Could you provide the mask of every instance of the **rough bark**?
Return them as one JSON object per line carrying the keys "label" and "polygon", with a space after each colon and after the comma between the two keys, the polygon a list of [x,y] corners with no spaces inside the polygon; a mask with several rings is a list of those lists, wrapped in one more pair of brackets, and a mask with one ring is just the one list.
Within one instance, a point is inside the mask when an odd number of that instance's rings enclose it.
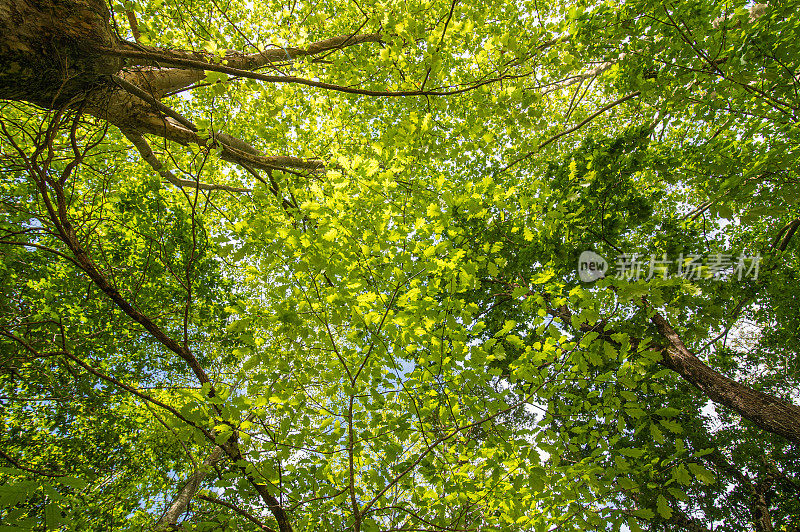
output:
{"label": "rough bark", "polygon": [[186,511],[191,500],[199,489],[208,473],[213,466],[223,458],[223,451],[221,447],[216,447],[199,468],[197,468],[187,480],[182,488],[176,496],[168,509],[161,518],[156,525],[156,530],[162,530],[169,529],[175,526],[180,518]]}
{"label": "rough bark", "polygon": [[1,0],[0,5],[0,99],[32,102],[43,107],[56,108],[102,84],[104,78],[120,70],[124,63],[122,59],[100,52],[103,48],[120,46],[110,26],[110,14],[103,0]]}
{"label": "rough bark", "polygon": [[[237,69],[252,71],[272,64],[292,61],[296,58],[315,55],[345,47],[368,42],[380,42],[381,34],[368,34],[342,35],[312,43],[304,48],[299,47],[277,48],[251,54],[246,54],[236,51],[228,51],[224,57],[225,65]],[[159,99],[168,93],[183,89],[202,80],[205,75],[204,70],[198,69],[166,68],[143,66],[129,70],[129,81],[147,89]],[[215,58],[208,53],[170,50],[169,55],[176,58],[205,62],[216,62]],[[154,47],[137,46],[136,50],[149,52],[153,54],[164,54],[165,51]]]}
{"label": "rough bark", "polygon": [[[686,347],[678,334],[660,313],[648,307],[652,315],[651,320],[662,337],[667,341],[667,345],[656,347],[663,357],[660,363],[665,367],[679,374],[682,378],[696,387],[715,403],[731,408],[742,416],[764,430],[784,437],[793,442],[800,442],[800,407],[782,399],[753,389],[723,375],[707,365]],[[605,324],[592,325],[585,323],[577,327],[584,332],[596,331],[604,341],[616,342],[611,338],[614,331],[604,327]],[[566,324],[571,323],[572,313],[567,305],[556,308],[548,307],[548,311],[552,316],[560,318]],[[637,345],[641,343],[641,339],[632,338],[632,342]]]}
{"label": "rough bark", "polygon": [[733,409],[746,419],[763,429],[782,436],[794,442],[800,443],[800,407],[768,394],[753,389],[723,375],[708,366],[686,347],[678,334],[660,313],[655,312],[651,320],[661,335],[668,341],[668,345],[661,351],[663,358],[661,364],[677,373],[700,390],[713,401]]}
{"label": "rough bark", "polygon": [[757,532],[774,532],[770,509],[772,494],[772,486],[769,478],[757,480],[753,487],[753,497],[752,504],[754,523]]}
{"label": "rough bark", "polygon": [[[169,93],[184,89],[203,80],[205,75],[204,67],[220,61],[207,53],[163,49],[141,46],[122,40],[112,31],[109,12],[103,0],[0,0],[0,99],[29,102],[48,109],[72,107],[114,125],[127,134],[156,136],[184,145],[193,144],[209,147],[222,145],[222,159],[247,168],[252,173],[253,169],[267,170],[289,168],[311,171],[322,169],[323,162],[294,157],[265,155],[250,147],[243,149],[239,139],[202,136],[192,124],[158,101]],[[300,47],[275,49],[249,54],[230,50],[224,58],[230,67],[249,71],[304,56],[311,56],[363,43],[380,41],[380,34],[339,35]],[[138,51],[197,62],[196,68],[153,67],[152,62],[122,57],[125,50]]]}

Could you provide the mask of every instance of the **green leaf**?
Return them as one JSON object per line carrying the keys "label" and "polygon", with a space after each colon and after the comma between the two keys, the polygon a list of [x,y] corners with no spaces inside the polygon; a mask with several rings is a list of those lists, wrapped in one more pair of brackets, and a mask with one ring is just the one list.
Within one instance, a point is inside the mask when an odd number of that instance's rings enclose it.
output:
{"label": "green leaf", "polygon": [[659,494],[657,498],[657,509],[658,513],[663,519],[667,520],[672,517],[673,512],[668,503],[666,499],[663,495]]}
{"label": "green leaf", "polygon": [[662,433],[655,424],[650,424],[650,432],[652,437],[655,442],[662,444],[666,441]]}
{"label": "green leaf", "polygon": [[33,495],[34,491],[38,488],[38,483],[31,481],[21,481],[10,484],[0,485],[0,506],[10,507],[20,503],[26,500]]}
{"label": "green leaf", "polygon": [[67,476],[58,478],[57,481],[62,484],[70,487],[76,490],[81,491],[87,487],[88,483],[84,480],[80,478],[76,477]]}
{"label": "green leaf", "polygon": [[625,448],[620,451],[623,455],[635,458],[638,458],[644,455],[645,450],[634,448]]}
{"label": "green leaf", "polygon": [[362,523],[361,529],[365,532],[380,532],[381,529],[377,522],[371,519],[365,519]]}
{"label": "green leaf", "polygon": [[687,466],[694,476],[704,484],[709,485],[714,484],[716,480],[713,474],[707,469],[701,465],[696,463],[691,462],[686,464]]}
{"label": "green leaf", "polygon": [[45,506],[44,513],[44,517],[47,530],[58,530],[63,522],[61,514],[61,509],[58,504],[51,502]]}
{"label": "green leaf", "polygon": [[233,435],[233,431],[227,430],[229,431],[220,432],[216,435],[214,441],[216,445],[223,445],[228,442],[232,435]]}
{"label": "green leaf", "polygon": [[691,479],[690,475],[688,471],[683,464],[680,464],[673,470],[672,475],[681,485],[688,486],[691,484]]}

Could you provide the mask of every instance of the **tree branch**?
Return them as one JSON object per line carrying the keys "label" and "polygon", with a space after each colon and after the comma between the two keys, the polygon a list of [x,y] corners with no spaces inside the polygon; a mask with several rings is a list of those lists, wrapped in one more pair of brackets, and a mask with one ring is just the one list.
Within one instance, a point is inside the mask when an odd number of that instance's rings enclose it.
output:
{"label": "tree branch", "polygon": [[224,506],[232,510],[258,526],[265,532],[275,532],[274,529],[270,528],[261,521],[247,511],[232,503],[213,497],[201,494],[196,498]]}
{"label": "tree branch", "polygon": [[146,92],[135,85],[115,75],[110,76],[114,82],[126,91],[150,104],[156,109],[166,115],[174,119],[183,126],[193,131],[197,131],[199,129],[190,121]]}
{"label": "tree branch", "polygon": [[[800,407],[776,397],[750,388],[721,374],[704,363],[686,347],[680,337],[661,314],[645,302],[646,309],[652,313],[651,320],[662,337],[668,341],[668,346],[655,346],[662,356],[661,365],[677,373],[685,380],[699,389],[706,396],[714,402],[733,409],[746,419],[768,432],[782,436],[794,442],[800,442]],[[599,325],[593,326],[583,322],[577,328],[582,331],[598,331],[603,341],[615,342],[611,337],[614,331]],[[545,299],[548,313],[560,319],[566,324],[571,323],[572,313],[566,305],[553,309]],[[641,344],[641,339],[631,337],[631,343],[635,345]]]}
{"label": "tree branch", "polygon": [[[314,42],[304,48],[298,47],[276,48],[252,54],[246,54],[230,50],[223,58],[227,66],[246,71],[252,71],[269,65],[293,60],[298,57],[311,56],[363,43],[381,41],[381,33],[355,34],[342,35]],[[185,88],[203,79],[208,68],[195,65],[188,65],[193,67],[188,69],[180,68],[169,69],[161,68],[146,68],[128,72],[126,76],[133,77],[140,86],[146,87],[159,99],[168,93]],[[136,46],[129,49],[157,55],[167,53],[172,57],[208,64],[212,63],[216,58],[210,53],[172,50],[167,51],[159,48],[146,46]],[[151,57],[139,56],[138,59],[152,59],[159,62]]]}
{"label": "tree branch", "polygon": [[428,96],[447,96],[459,94],[474,90],[482,86],[504,80],[517,79],[526,77],[530,74],[510,75],[502,75],[481,80],[456,89],[446,90],[419,90],[389,91],[366,89],[315,81],[295,76],[269,75],[204,61],[183,58],[171,52],[164,51],[154,52],[109,48],[99,48],[100,51],[108,55],[153,61],[164,64],[187,67],[194,70],[207,70],[272,83],[291,83],[351,94],[385,97]]}
{"label": "tree branch", "polygon": [[140,391],[135,388],[120,381],[98,370],[71,353],[63,353],[63,355],[76,363],[90,373],[101,379],[106,381],[134,395],[167,411],[188,425],[202,432],[205,437],[214,442],[214,436],[207,430],[201,426],[189,420],[173,407],[150,396]]}
{"label": "tree branch", "polygon": [[141,34],[138,26],[138,22],[134,11],[130,10],[126,10],[126,14],[130,27],[132,35],[136,43],[140,43]]}
{"label": "tree branch", "polygon": [[549,139],[543,142],[538,146],[538,150],[541,150],[549,144],[557,140],[563,136],[567,135],[579,129],[597,117],[614,107],[623,103],[628,100],[639,96],[642,92],[636,91],[604,106],[588,117],[574,126],[555,135]]}
{"label": "tree branch", "polygon": [[223,455],[223,449],[217,445],[212,452],[204,461],[202,465],[191,474],[173,501],[169,508],[156,524],[156,530],[169,529],[175,526],[180,516],[185,513],[192,498],[198,490],[212,466],[220,461]]}
{"label": "tree branch", "polygon": [[660,350],[663,357],[661,364],[677,373],[700,390],[713,401],[731,408],[762,429],[784,437],[796,443],[800,441],[800,407],[778,398],[748,387],[723,375],[706,365],[685,346],[681,338],[660,313],[650,306],[651,320],[663,338],[668,341],[668,346]]}
{"label": "tree branch", "polygon": [[15,459],[8,454],[0,450],[0,456],[15,467],[22,470],[42,476],[53,478],[58,478],[66,476],[66,473],[52,472],[38,469],[31,467],[25,466]]}
{"label": "tree branch", "polygon": [[641,91],[636,91],[604,106],[579,123],[572,127],[557,134],[545,141],[539,144],[536,150],[529,152],[508,164],[500,172],[504,172],[516,165],[532,156],[554,141],[579,129],[594,119],[612,108],[640,95]]}
{"label": "tree branch", "polygon": [[171,172],[165,168],[161,162],[156,157],[149,144],[143,136],[131,131],[123,131],[124,136],[135,146],[143,159],[168,182],[179,187],[185,186],[209,191],[218,190],[248,193],[253,191],[250,189],[225,185],[201,183],[191,180],[178,178]]}

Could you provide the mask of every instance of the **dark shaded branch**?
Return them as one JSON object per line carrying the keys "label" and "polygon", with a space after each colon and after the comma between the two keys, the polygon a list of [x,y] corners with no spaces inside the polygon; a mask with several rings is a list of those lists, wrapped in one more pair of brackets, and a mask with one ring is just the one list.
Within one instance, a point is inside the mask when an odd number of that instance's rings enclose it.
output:
{"label": "dark shaded branch", "polygon": [[529,152],[510,163],[501,170],[501,173],[509,169],[532,156],[539,151],[548,145],[562,137],[580,129],[588,123],[612,108],[640,95],[641,91],[636,91],[604,106],[576,125],[557,134],[539,144],[536,150]]}
{"label": "dark shaded branch", "polygon": [[175,111],[135,85],[115,75],[110,76],[114,82],[126,91],[152,105],[155,109],[172,118],[191,131],[198,131],[198,127],[179,113]]}
{"label": "dark shaded branch", "polygon": [[53,478],[57,478],[66,476],[66,473],[61,473],[42,470],[27,466],[23,465],[17,460],[12,457],[8,454],[0,450],[0,456],[15,467],[22,470],[42,476]]}
{"label": "dark shaded branch", "polygon": [[[196,358],[191,352],[169,336],[148,317],[132,306],[106,278],[99,270],[78,242],[73,230],[69,226],[65,242],[73,253],[81,268],[100,289],[122,310],[131,318],[145,328],[160,343],[176,354],[186,362],[199,381],[204,384],[212,382]],[[213,384],[209,394],[213,396]]]}
{"label": "dark shaded branch", "polygon": [[101,379],[106,381],[138,397],[167,411],[188,425],[202,432],[205,437],[214,442],[214,437],[209,431],[184,417],[178,410],[142,392],[135,388],[120,381],[113,377],[98,370],[71,353],[63,353],[63,355],[76,363],[90,373]]}
{"label": "dark shaded branch", "polygon": [[[779,231],[774,240],[772,246],[777,248],[781,251],[785,251],[791,239],[794,235],[800,225],[800,218],[793,220],[786,225]],[[778,244],[779,240],[781,244]]]}
{"label": "dark shaded branch", "polygon": [[[304,48],[298,47],[275,48],[252,54],[246,54],[230,50],[223,58],[228,67],[249,71],[275,64],[290,62],[299,57],[315,55],[363,43],[381,41],[381,33],[353,34],[342,35],[315,42]],[[143,61],[155,67],[142,67],[128,72],[124,75],[134,79],[137,84],[148,89],[156,98],[160,98],[171,92],[184,89],[204,79],[207,68],[160,68],[162,63],[156,60]],[[211,54],[203,52],[167,50],[146,46],[131,46],[127,43],[131,49],[153,54],[167,53],[174,57],[212,64],[217,58]]]}
{"label": "dark shaded branch", "polygon": [[555,135],[538,146],[539,151],[549,144],[557,140],[563,136],[567,135],[579,129],[600,115],[614,107],[623,103],[628,100],[639,96],[642,92],[636,91],[604,106],[588,117],[574,126]]}
{"label": "dark shaded branch", "polygon": [[[686,347],[680,337],[663,316],[645,302],[646,310],[651,313],[651,320],[662,337],[668,342],[668,346],[653,346],[662,356],[661,365],[677,373],[685,380],[696,387],[714,402],[733,409],[743,417],[767,432],[782,436],[794,442],[800,442],[800,407],[774,396],[758,391],[726,377],[704,363]],[[612,338],[613,331],[602,322],[595,325],[583,323],[576,327],[583,332],[594,331],[599,332],[601,340],[616,343]],[[566,324],[571,324],[572,313],[566,305],[554,309],[545,296],[548,313],[560,319]],[[631,345],[642,346],[642,339],[631,337]]]}

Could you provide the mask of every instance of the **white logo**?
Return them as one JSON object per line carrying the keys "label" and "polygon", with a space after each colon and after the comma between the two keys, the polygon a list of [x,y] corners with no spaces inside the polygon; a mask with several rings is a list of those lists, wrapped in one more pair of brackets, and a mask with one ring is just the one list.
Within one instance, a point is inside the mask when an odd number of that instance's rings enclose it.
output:
{"label": "white logo", "polygon": [[759,253],[749,257],[743,253],[738,256],[724,253],[714,253],[709,255],[705,261],[702,255],[680,253],[677,259],[672,260],[665,253],[660,256],[643,256],[637,253],[617,255],[615,262],[609,263],[605,258],[592,251],[585,251],[580,254],[578,262],[578,272],[581,281],[588,283],[605,277],[611,266],[616,266],[614,278],[630,281],[649,281],[655,278],[665,279],[677,277],[691,281],[697,281],[705,279],[726,279],[735,277],[739,280],[749,276],[754,280],[758,279],[761,257]]}
{"label": "white logo", "polygon": [[605,277],[605,273],[608,269],[608,263],[603,257],[592,251],[585,251],[581,253],[578,262],[578,270],[579,276],[582,282],[591,282],[601,278]]}

